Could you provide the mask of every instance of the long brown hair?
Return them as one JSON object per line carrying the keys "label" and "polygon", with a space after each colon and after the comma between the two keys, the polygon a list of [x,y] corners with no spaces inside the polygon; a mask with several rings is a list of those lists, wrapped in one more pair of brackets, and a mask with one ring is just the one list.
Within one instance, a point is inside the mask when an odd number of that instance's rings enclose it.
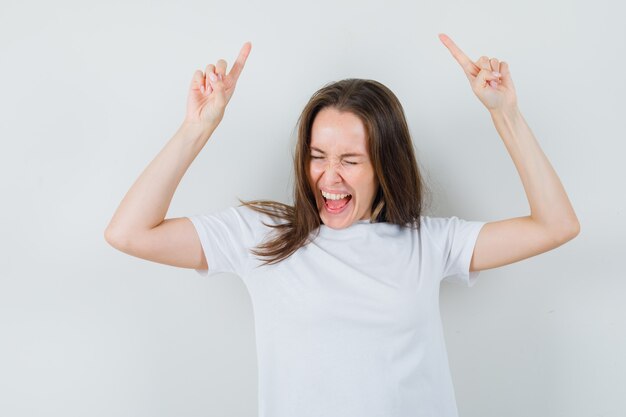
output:
{"label": "long brown hair", "polygon": [[264,259],[264,264],[273,264],[284,260],[315,237],[311,234],[319,229],[321,222],[314,193],[310,186],[309,177],[311,131],[314,119],[322,108],[332,107],[340,111],[351,112],[360,118],[366,129],[370,157],[379,186],[371,207],[371,222],[386,222],[419,229],[425,186],[416,161],[412,142],[402,106],[392,91],[378,81],[362,79],[346,79],[328,84],[313,94],[298,120],[298,135],[294,158],[294,171],[295,175],[293,205],[268,200],[241,201],[243,205],[282,221],[267,225],[276,229],[273,236],[253,249],[252,253]]}

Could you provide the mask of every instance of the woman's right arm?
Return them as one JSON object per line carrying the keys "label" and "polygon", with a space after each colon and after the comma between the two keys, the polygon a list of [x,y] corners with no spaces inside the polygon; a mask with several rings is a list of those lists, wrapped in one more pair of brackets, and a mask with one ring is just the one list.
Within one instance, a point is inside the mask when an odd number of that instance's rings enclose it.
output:
{"label": "woman's right arm", "polygon": [[193,160],[203,148],[222,119],[225,108],[233,94],[237,81],[251,48],[250,43],[245,43],[232,69],[226,75],[226,61],[220,60],[214,65],[207,65],[205,73],[199,70],[194,75],[189,92],[186,117],[180,128],[145,169],[126,194],[113,216],[104,234],[106,241],[119,250],[131,255],[156,262],[187,268],[207,269],[206,260],[198,236],[191,222],[185,217],[181,218],[165,219],[171,201],[177,187]]}

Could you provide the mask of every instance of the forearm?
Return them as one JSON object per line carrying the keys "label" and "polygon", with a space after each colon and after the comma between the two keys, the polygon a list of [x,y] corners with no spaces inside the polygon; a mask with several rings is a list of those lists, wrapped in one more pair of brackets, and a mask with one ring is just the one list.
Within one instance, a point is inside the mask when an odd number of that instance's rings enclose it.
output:
{"label": "forearm", "polygon": [[144,170],[126,194],[113,216],[105,232],[108,240],[125,240],[129,237],[157,226],[164,220],[176,189],[190,165],[204,146],[216,127],[202,127],[189,123],[183,123],[175,134]]}
{"label": "forearm", "polygon": [[550,163],[523,117],[518,107],[490,112],[493,122],[511,157],[520,176],[530,207],[532,219],[547,229],[559,234],[577,233],[579,227],[577,217],[561,182],[557,174]]}

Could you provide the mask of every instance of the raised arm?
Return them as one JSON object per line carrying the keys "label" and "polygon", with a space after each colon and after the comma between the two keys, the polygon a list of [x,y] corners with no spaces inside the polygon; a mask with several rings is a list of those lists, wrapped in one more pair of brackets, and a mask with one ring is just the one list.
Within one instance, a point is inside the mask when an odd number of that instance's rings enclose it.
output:
{"label": "raised arm", "polygon": [[245,43],[242,48],[236,61],[228,74],[226,72],[227,63],[220,59],[215,65],[211,64],[207,66],[205,72],[198,70],[194,73],[189,89],[185,119],[176,133],[145,169],[129,190],[118,207],[105,231],[105,239],[114,247],[128,254],[157,262],[184,267],[206,267],[206,262],[196,233],[190,221],[186,218],[164,219],[177,187],[190,165],[205,145],[223,117],[225,108],[232,96],[238,79],[251,49],[251,43]]}
{"label": "raised arm", "polygon": [[447,35],[440,33],[439,38],[462,68],[470,83],[472,90],[489,111],[495,126],[520,176],[530,207],[530,215],[487,223],[483,226],[476,243],[471,263],[470,270],[475,271],[493,268],[513,263],[539,254],[558,247],[578,235],[580,227],[577,217],[560,180],[523,117],[518,107],[515,90],[507,62],[483,56],[475,63],[468,58]]}

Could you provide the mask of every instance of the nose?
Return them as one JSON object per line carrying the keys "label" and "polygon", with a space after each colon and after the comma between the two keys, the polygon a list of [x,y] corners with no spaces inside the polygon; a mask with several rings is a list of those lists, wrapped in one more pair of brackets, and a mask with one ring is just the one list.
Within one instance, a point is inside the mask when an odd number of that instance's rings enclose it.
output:
{"label": "nose", "polygon": [[340,170],[340,164],[335,162],[329,162],[324,169],[323,176],[324,180],[328,182],[329,184],[333,184],[338,183],[342,181]]}

